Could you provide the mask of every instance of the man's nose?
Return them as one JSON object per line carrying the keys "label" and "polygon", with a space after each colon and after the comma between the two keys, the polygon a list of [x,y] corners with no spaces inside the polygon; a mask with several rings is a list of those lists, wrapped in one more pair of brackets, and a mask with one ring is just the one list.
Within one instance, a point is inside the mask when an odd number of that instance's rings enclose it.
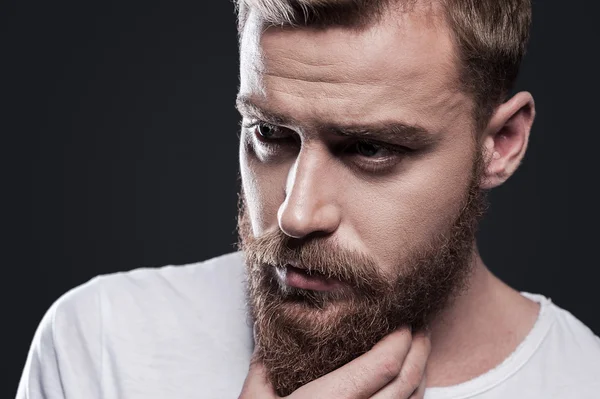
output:
{"label": "man's nose", "polygon": [[286,187],[286,198],[278,210],[278,221],[280,229],[287,235],[293,238],[303,238],[314,233],[321,234],[332,234],[338,227],[341,220],[341,213],[336,200],[339,195],[339,181],[336,182],[333,172],[318,156],[306,154],[301,152],[289,172]]}

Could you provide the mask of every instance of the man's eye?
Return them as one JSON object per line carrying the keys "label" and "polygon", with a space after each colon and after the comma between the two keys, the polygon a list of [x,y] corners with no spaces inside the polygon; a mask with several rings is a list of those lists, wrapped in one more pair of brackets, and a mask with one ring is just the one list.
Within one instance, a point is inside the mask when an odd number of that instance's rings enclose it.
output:
{"label": "man's eye", "polygon": [[363,170],[368,172],[377,173],[389,171],[396,165],[400,163],[409,153],[414,152],[410,148],[365,140],[361,140],[353,143],[346,147],[345,153],[351,157],[355,165],[359,166]]}
{"label": "man's eye", "polygon": [[275,127],[265,124],[257,124],[256,129],[257,133],[263,137],[268,139],[272,138],[275,134]]}
{"label": "man's eye", "polygon": [[360,155],[367,157],[372,157],[377,155],[383,148],[380,146],[371,143],[365,142],[358,142],[355,146],[356,152]]}
{"label": "man's eye", "polygon": [[267,141],[270,140],[275,140],[280,139],[288,137],[283,130],[276,126],[267,123],[261,122],[255,122],[244,126],[245,127],[252,130],[258,139]]}
{"label": "man's eye", "polygon": [[387,146],[366,141],[360,141],[355,143],[348,148],[349,152],[353,152],[358,155],[369,158],[375,158],[388,157],[399,151],[394,150],[386,147]]}

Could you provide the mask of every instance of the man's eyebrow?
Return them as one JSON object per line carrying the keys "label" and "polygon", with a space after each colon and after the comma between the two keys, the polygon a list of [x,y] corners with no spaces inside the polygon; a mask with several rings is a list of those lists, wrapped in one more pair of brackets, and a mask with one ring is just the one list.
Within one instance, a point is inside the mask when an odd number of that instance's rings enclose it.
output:
{"label": "man's eyebrow", "polygon": [[365,125],[331,126],[328,129],[341,136],[350,137],[358,139],[379,141],[389,143],[396,143],[410,147],[419,148],[428,147],[435,144],[439,141],[440,137],[431,133],[423,127],[394,121],[388,122],[379,122],[375,124]]}
{"label": "man's eyebrow", "polygon": [[239,96],[236,100],[236,108],[241,115],[244,116],[258,119],[262,121],[270,124],[282,126],[289,125],[296,125],[299,123],[291,118],[274,112],[269,111],[260,106],[248,97],[246,96]]}
{"label": "man's eyebrow", "polygon": [[[383,142],[393,144],[405,145],[409,147],[420,148],[428,147],[437,143],[440,139],[439,135],[433,134],[423,127],[396,121],[382,121],[372,124],[366,124],[354,123],[346,125],[322,123],[315,126],[315,129],[325,132],[331,132],[340,136],[349,137],[361,140],[370,140]],[[269,111],[261,107],[249,98],[244,96],[239,96],[236,101],[236,107],[242,116],[253,117],[267,123],[280,126],[298,126],[300,123],[287,116]]]}

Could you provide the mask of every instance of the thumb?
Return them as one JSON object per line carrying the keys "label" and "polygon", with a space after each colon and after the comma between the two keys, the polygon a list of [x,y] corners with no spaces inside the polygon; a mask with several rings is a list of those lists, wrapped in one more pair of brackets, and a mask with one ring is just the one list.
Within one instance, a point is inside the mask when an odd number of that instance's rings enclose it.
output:
{"label": "thumb", "polygon": [[278,397],[271,383],[268,379],[264,365],[260,361],[255,351],[252,356],[247,377],[246,378],[240,395],[238,399],[274,399]]}

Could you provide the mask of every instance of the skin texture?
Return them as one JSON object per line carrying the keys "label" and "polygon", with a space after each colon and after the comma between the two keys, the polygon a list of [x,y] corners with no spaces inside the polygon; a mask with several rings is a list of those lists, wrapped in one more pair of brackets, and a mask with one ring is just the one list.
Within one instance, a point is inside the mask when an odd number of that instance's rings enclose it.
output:
{"label": "skin texture", "polygon": [[[241,76],[238,107],[244,118],[240,147],[240,163],[249,234],[254,237],[282,234],[299,242],[325,238],[372,259],[380,275],[393,279],[404,272],[416,253],[452,226],[465,203],[465,196],[473,186],[474,166],[477,159],[485,159],[485,166],[474,185],[488,190],[502,183],[516,170],[524,155],[535,112],[531,95],[522,92],[498,106],[485,131],[478,134],[473,131],[473,101],[458,89],[454,47],[440,10],[417,7],[409,13],[391,12],[380,22],[359,31],[336,27],[321,30],[303,29],[262,28],[254,15],[250,15],[241,41]],[[466,290],[431,320],[431,355],[422,354],[419,360],[427,362],[427,386],[441,386],[461,382],[487,371],[502,361],[521,341],[533,325],[538,307],[495,278],[485,267],[473,242],[464,266],[470,268]],[[411,150],[397,153],[336,134],[330,127],[389,125],[420,126],[419,136],[399,137],[391,143]],[[279,144],[259,140],[257,128],[248,126],[262,117],[251,104],[278,116],[276,135]],[[259,359],[250,374],[267,372]]]}

